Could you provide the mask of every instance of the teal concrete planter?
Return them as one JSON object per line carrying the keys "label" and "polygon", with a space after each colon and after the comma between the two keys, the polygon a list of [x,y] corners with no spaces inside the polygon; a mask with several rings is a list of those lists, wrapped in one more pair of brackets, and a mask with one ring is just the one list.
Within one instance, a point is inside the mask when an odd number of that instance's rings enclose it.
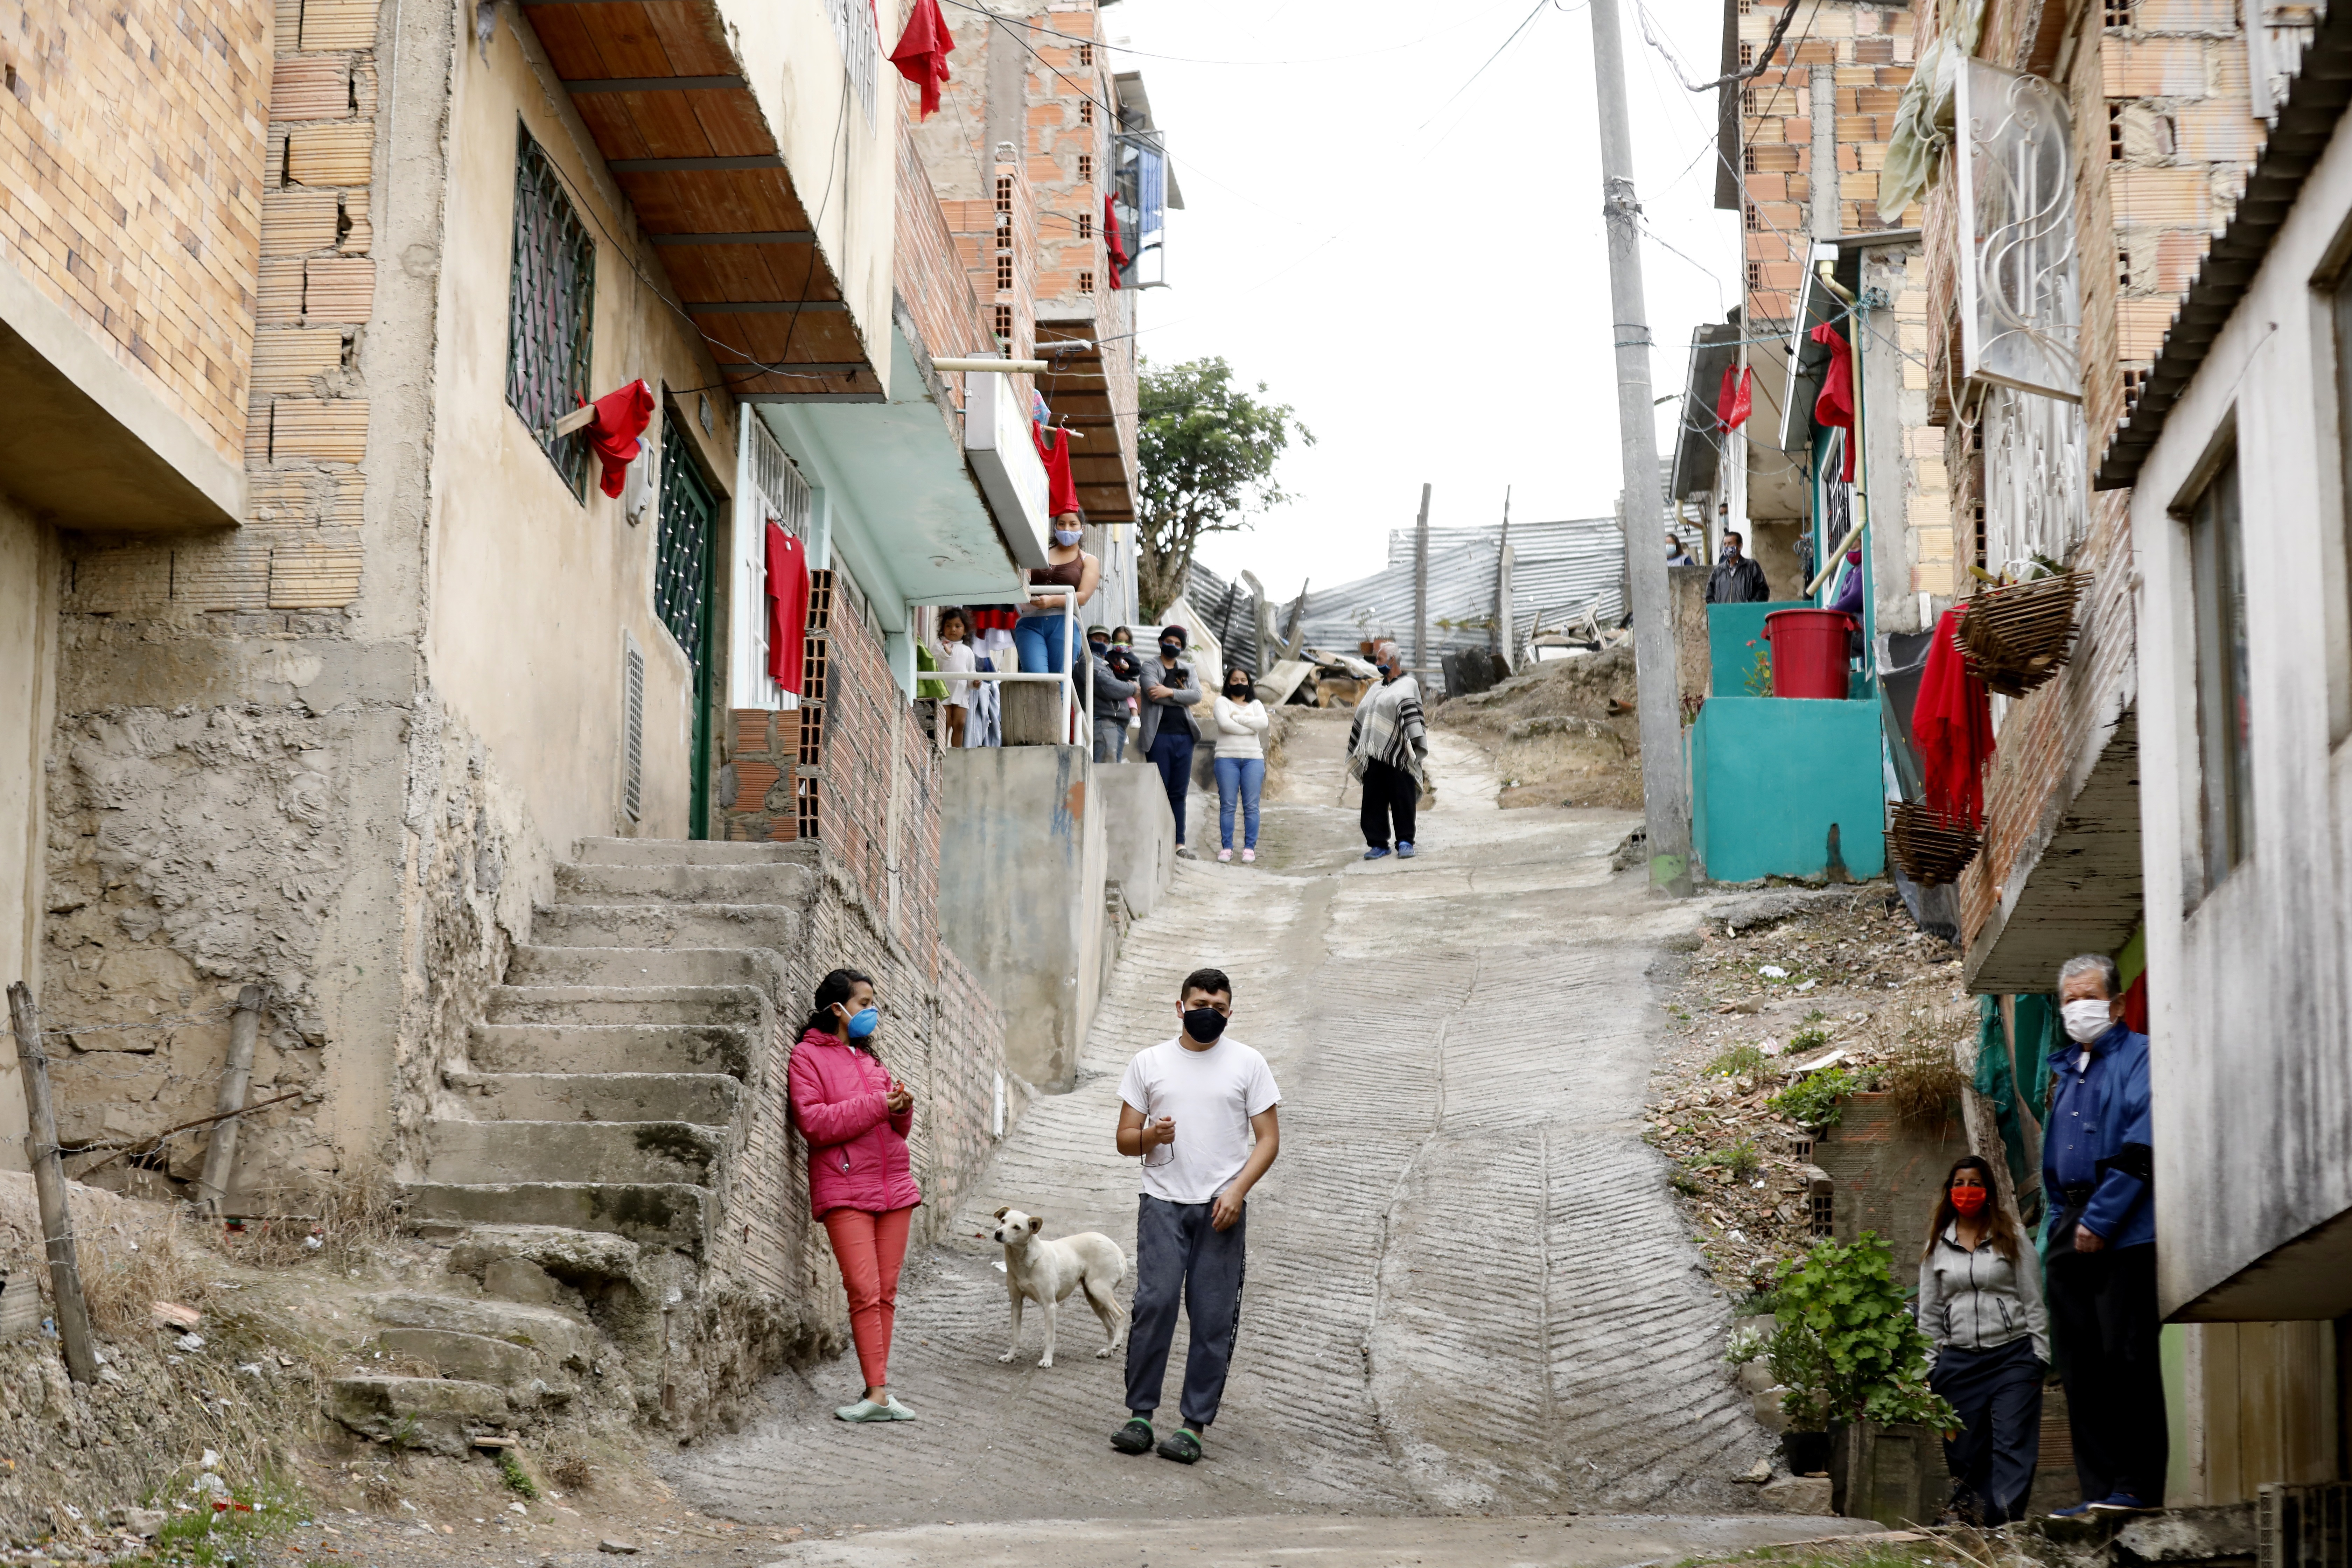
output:
{"label": "teal concrete planter", "polygon": [[1883,747],[1879,703],[1717,695],[1709,698],[1686,734],[1693,804],[1692,845],[1701,875],[1716,882],[1746,882],[1773,877],[1818,881],[1830,878],[1834,868],[1858,880],[1885,874]]}

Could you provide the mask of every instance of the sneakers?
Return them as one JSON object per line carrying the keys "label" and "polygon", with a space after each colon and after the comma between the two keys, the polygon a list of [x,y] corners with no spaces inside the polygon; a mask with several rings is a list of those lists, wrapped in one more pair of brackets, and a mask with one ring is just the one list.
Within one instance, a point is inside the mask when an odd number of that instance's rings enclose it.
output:
{"label": "sneakers", "polygon": [[1244,863],[1255,863],[1256,857],[1254,847],[1245,847],[1241,853],[1241,858]]}
{"label": "sneakers", "polygon": [[1386,845],[1373,847],[1368,849],[1362,858],[1366,860],[1375,860],[1389,856],[1391,852]]}
{"label": "sneakers", "polygon": [[1111,1436],[1110,1444],[1115,1450],[1125,1454],[1140,1455],[1151,1449],[1154,1440],[1154,1433],[1150,1421],[1140,1415],[1134,1415]]}
{"label": "sneakers", "polygon": [[2154,1507],[2133,1494],[2119,1490],[2105,1499],[2087,1504],[2088,1510],[2096,1513],[2129,1513],[2153,1510]]}
{"label": "sneakers", "polygon": [[1160,1457],[1183,1464],[1192,1464],[1202,1457],[1202,1447],[1199,1435],[1188,1427],[1180,1427],[1158,1444],[1156,1451]]}
{"label": "sneakers", "polygon": [[1234,852],[1230,847],[1221,848],[1217,856],[1217,860],[1221,863],[1230,863],[1234,858]]}
{"label": "sneakers", "polygon": [[2081,1520],[2088,1518],[2095,1506],[2090,1501],[2086,1500],[2066,1508],[2053,1510],[2046,1517],[2055,1520]]}
{"label": "sneakers", "polygon": [[887,1394],[884,1401],[878,1403],[864,1398],[852,1405],[835,1408],[836,1419],[851,1422],[915,1421],[918,1417],[897,1400],[895,1394]]}
{"label": "sneakers", "polygon": [[1177,858],[1186,859],[1198,859],[1198,855],[1187,846],[1180,844],[1176,847],[1174,853]]}
{"label": "sneakers", "polygon": [[1397,847],[1397,852],[1400,858],[1415,858],[1416,852],[1415,846],[1412,842],[1400,841]]}

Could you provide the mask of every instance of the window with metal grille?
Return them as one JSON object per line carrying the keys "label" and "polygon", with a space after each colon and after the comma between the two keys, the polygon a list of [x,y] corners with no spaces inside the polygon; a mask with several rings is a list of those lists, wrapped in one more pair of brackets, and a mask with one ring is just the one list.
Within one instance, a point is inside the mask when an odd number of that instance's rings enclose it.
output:
{"label": "window with metal grille", "polygon": [[826,0],[828,13],[844,57],[845,70],[862,106],[868,130],[874,125],[877,86],[879,77],[881,54],[877,28],[878,16],[870,4],[861,10],[856,0]]}
{"label": "window with metal grille", "polygon": [[995,285],[998,291],[1011,291],[1014,287],[1014,275],[1013,258],[1011,252],[1005,251],[998,254],[995,258]]}
{"label": "window with metal grille", "polygon": [[1093,230],[1092,216],[1090,212],[1082,212],[1076,217],[1077,237],[1083,240],[1091,238]]}
{"label": "window with metal grille", "polygon": [[1082,126],[1091,126],[1095,121],[1095,105],[1093,100],[1089,98],[1081,100],[1079,107],[1079,121]]}
{"label": "window with metal grille", "polygon": [[1005,304],[995,306],[995,333],[1002,346],[1009,348],[1013,342],[1014,325],[1013,306]]}
{"label": "window with metal grille", "polygon": [[1810,1209],[1810,1234],[1816,1237],[1826,1237],[1832,1234],[1834,1213],[1834,1193],[1815,1193],[1811,1195]]}
{"label": "window with metal grille", "polygon": [[1089,154],[1080,154],[1076,161],[1076,179],[1082,183],[1090,183],[1094,176],[1094,158]]}
{"label": "window with metal grille", "polygon": [[645,660],[634,638],[625,630],[623,806],[627,819],[635,823],[641,817]]}
{"label": "window with metal grille", "polygon": [[687,440],[665,441],[654,587],[656,614],[671,633],[698,677],[705,654],[712,596],[713,537],[718,510],[717,501],[687,452]]}
{"label": "window with metal grille", "polygon": [[577,498],[584,500],[593,456],[583,432],[556,437],[551,427],[589,395],[593,297],[594,247],[551,162],[526,130],[519,132],[510,289],[507,398]]}
{"label": "window with metal grille", "polygon": [[1090,270],[1081,270],[1077,276],[1077,292],[1081,294],[1092,294],[1095,290],[1095,274]]}

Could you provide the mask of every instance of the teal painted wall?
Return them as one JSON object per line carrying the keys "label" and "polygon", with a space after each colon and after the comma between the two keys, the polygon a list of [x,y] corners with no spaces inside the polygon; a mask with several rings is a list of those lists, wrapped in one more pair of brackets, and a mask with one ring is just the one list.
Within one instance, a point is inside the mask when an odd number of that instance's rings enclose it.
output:
{"label": "teal painted wall", "polygon": [[1759,653],[1769,655],[1769,647],[1762,638],[1765,616],[1777,610],[1812,607],[1809,600],[1707,605],[1711,698],[1751,696],[1747,682]]}
{"label": "teal painted wall", "polygon": [[[1842,858],[1850,874],[1861,880],[1885,874],[1884,790],[1879,704],[1874,702],[1808,700],[1717,695],[1708,699],[1687,734],[1694,807],[1693,849],[1706,879],[1742,883],[1772,876],[1820,880],[1828,869],[1828,829],[1838,826]],[[1715,607],[1761,610],[1764,605]]]}

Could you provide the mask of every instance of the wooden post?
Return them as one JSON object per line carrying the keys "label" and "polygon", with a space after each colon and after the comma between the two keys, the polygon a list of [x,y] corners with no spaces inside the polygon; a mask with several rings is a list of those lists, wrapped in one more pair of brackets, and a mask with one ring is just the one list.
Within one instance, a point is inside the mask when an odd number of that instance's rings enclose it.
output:
{"label": "wooden post", "polygon": [[58,1326],[70,1377],[78,1383],[94,1383],[98,1371],[89,1321],[83,1296],[37,1005],[27,986],[18,981],[8,985],[9,1006],[23,1079],[28,1120],[26,1151],[36,1182],[37,1202],[45,1237]]}
{"label": "wooden post", "polygon": [[[247,1095],[260,1018],[267,994],[263,986],[249,984],[241,988],[232,1020],[228,1053],[217,1091],[215,1112],[228,1113],[243,1110]],[[216,1215],[222,1212],[233,1168],[240,1120],[233,1117],[216,1123],[209,1138],[205,1163],[198,1182],[198,1205],[203,1212]]]}

